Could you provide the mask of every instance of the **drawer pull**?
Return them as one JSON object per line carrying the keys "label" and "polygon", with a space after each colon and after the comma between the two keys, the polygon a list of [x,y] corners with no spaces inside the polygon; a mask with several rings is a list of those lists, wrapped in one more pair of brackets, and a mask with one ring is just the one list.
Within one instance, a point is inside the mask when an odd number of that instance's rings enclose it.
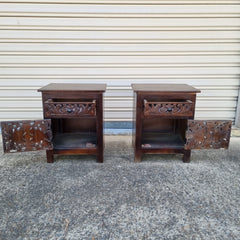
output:
{"label": "drawer pull", "polygon": [[172,108],[168,108],[167,111],[168,112],[172,112],[173,109]]}
{"label": "drawer pull", "polygon": [[71,109],[67,109],[68,114],[69,113],[72,113],[74,111]]}

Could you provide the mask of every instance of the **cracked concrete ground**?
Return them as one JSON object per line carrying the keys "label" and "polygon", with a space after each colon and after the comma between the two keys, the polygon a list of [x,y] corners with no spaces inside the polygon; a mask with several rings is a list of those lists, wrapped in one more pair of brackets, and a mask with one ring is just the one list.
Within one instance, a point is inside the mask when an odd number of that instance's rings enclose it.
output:
{"label": "cracked concrete ground", "polygon": [[230,150],[196,150],[192,152],[192,161],[189,165],[182,163],[180,155],[148,155],[143,158],[143,163],[133,163],[133,150],[130,146],[131,136],[107,136],[105,143],[105,162],[101,164],[96,163],[94,156],[56,156],[53,164],[46,164],[45,152],[33,152],[27,153],[5,154],[0,150],[0,240],[41,239],[87,239],[92,240],[125,239],[164,239],[168,240],[205,239],[216,240],[227,239],[240,239],[240,138],[231,138]]}

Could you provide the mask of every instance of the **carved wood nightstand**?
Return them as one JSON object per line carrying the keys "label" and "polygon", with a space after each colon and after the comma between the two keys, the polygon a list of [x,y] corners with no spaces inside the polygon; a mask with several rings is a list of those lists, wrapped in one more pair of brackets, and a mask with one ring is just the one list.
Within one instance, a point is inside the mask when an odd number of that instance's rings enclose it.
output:
{"label": "carved wood nightstand", "polygon": [[140,163],[142,154],[162,154],[183,153],[183,162],[190,162],[191,149],[224,148],[228,148],[231,130],[231,121],[194,120],[196,93],[200,92],[199,90],[185,84],[131,84],[134,91],[133,144],[135,151],[135,161]]}
{"label": "carved wood nightstand", "polygon": [[4,149],[4,153],[15,152],[33,151],[40,150],[46,150],[47,154],[47,162],[52,163],[54,154],[64,154],[68,155],[79,154],[92,154],[97,155],[97,162],[103,162],[103,92],[105,92],[106,84],[50,84],[38,90],[42,93],[42,97],[44,120],[1,122]]}

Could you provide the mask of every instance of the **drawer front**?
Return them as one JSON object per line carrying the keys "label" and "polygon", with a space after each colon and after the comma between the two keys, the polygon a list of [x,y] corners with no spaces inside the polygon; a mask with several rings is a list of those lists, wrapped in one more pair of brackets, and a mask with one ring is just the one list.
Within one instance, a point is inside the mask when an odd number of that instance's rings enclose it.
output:
{"label": "drawer front", "polygon": [[193,115],[194,107],[194,105],[192,101],[188,100],[176,102],[150,102],[146,100],[144,100],[144,117],[155,117],[159,116],[164,117],[162,116],[171,117],[188,117]]}
{"label": "drawer front", "polygon": [[96,116],[96,101],[94,100],[91,102],[59,102],[61,101],[56,102],[51,99],[50,99],[44,102],[44,114],[45,118],[50,118],[69,117],[73,118],[74,117],[92,117]]}

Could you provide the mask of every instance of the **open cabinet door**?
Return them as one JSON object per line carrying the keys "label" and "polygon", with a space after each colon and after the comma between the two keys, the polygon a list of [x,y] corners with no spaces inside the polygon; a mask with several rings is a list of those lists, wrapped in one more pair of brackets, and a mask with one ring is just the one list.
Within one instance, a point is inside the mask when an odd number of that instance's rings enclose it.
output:
{"label": "open cabinet door", "polygon": [[231,130],[232,123],[231,121],[213,120],[188,120],[188,127],[186,133],[186,143],[184,147],[186,150],[197,149],[216,149],[223,148],[227,149],[229,145]]}
{"label": "open cabinet door", "polygon": [[21,152],[29,151],[46,150],[53,150],[52,140],[51,119],[47,119],[45,120],[22,121],[1,122],[2,135],[4,152],[6,153]]}

